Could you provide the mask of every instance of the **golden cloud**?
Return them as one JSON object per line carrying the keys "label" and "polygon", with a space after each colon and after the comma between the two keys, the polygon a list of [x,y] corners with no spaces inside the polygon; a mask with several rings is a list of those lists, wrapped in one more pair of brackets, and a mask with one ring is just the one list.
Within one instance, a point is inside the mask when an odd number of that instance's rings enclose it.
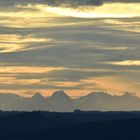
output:
{"label": "golden cloud", "polygon": [[126,61],[122,61],[108,62],[105,63],[115,65],[128,66],[140,66],[140,60],[124,60]]}
{"label": "golden cloud", "polygon": [[140,5],[139,3],[135,4],[134,3],[129,4],[121,3],[107,3],[103,5],[98,7],[89,6],[85,6],[73,8],[69,7],[51,7],[49,6],[45,8],[44,6],[42,9],[43,10],[54,13],[55,14],[59,14],[64,16],[68,16],[84,18],[125,18],[123,17],[127,18],[140,16]]}
{"label": "golden cloud", "polygon": [[41,43],[45,42],[50,43],[48,42],[53,42],[53,39],[47,38],[40,38],[32,37],[32,35],[22,36],[14,34],[0,34],[0,53],[15,52],[19,51],[23,51],[27,50],[36,49],[36,48],[29,47],[28,45],[32,43]]}
{"label": "golden cloud", "polygon": [[8,67],[4,66],[0,66],[0,73],[8,73],[13,74],[11,73],[15,74],[14,73],[16,74],[21,73],[45,73],[49,72],[53,70],[63,70],[67,68],[61,67],[38,67],[32,66],[34,67],[26,66],[6,66]]}

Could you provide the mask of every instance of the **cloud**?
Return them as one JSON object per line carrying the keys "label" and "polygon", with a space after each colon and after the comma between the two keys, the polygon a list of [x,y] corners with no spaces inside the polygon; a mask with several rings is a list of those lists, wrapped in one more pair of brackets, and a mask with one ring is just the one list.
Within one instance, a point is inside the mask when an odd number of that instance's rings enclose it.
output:
{"label": "cloud", "polygon": [[140,0],[0,0],[0,4],[3,5],[7,6],[14,5],[23,4],[21,5],[34,4],[45,4],[51,6],[70,6],[74,7],[83,6],[100,6],[104,4],[105,3],[140,3]]}
{"label": "cloud", "polygon": [[25,5],[29,4],[33,4],[42,3],[42,4],[46,2],[43,0],[0,0],[0,5],[3,6],[1,5],[6,6],[8,6],[20,4]]}
{"label": "cloud", "polygon": [[71,69],[59,70],[57,67],[56,70],[52,70],[48,72],[40,73],[19,73],[15,75],[15,78],[18,79],[41,79],[42,81],[53,82],[51,81],[55,82],[53,81],[58,82],[58,81],[67,82],[78,82],[83,79],[87,79],[93,77],[103,77],[107,76],[116,75],[120,73],[119,71],[113,72],[115,71],[107,70],[92,70],[94,69],[88,70],[83,70],[85,69],[81,70],[82,69],[77,70]]}
{"label": "cloud", "polygon": [[32,47],[31,43],[32,44],[37,44],[41,45],[39,47],[42,47],[41,43],[42,44],[48,44],[49,46],[50,41],[52,44],[53,40],[54,39],[46,38],[36,38],[31,35],[23,36],[18,35],[14,34],[0,34],[0,53],[4,53],[15,52],[21,51],[32,50],[38,48],[38,47]]}
{"label": "cloud", "polygon": [[45,0],[45,1],[48,5],[55,6],[64,6],[62,5],[66,6],[70,6],[68,5],[73,6],[99,6],[105,3],[140,3],[140,0]]}
{"label": "cloud", "polygon": [[101,0],[105,3],[108,2],[115,3],[113,2],[117,3],[119,2],[122,3],[139,3],[140,1],[140,0]]}
{"label": "cloud", "polygon": [[30,4],[45,4],[53,6],[58,6],[68,4],[66,5],[77,6],[83,6],[94,5],[98,6],[96,5],[101,5],[103,3],[102,0],[4,0],[6,1],[0,0],[0,4],[3,5],[9,6],[12,5],[23,4],[21,5]]}
{"label": "cloud", "polygon": [[74,7],[83,6],[100,6],[104,4],[105,3],[140,3],[140,0],[45,0],[46,4],[53,6],[70,6]]}
{"label": "cloud", "polygon": [[62,5],[66,6],[70,6],[68,5],[73,6],[75,6],[73,7],[78,6],[92,6],[90,5],[98,6],[103,4],[104,3],[100,0],[46,0],[46,2],[48,5],[55,6],[64,6]]}
{"label": "cloud", "polygon": [[113,62],[107,62],[107,63],[115,65],[128,66],[140,66],[140,60],[124,60],[126,61],[121,61],[117,62],[119,61]]}
{"label": "cloud", "polygon": [[[126,75],[126,77],[131,77],[132,73],[136,73],[137,78],[139,74],[140,48],[139,46],[140,42],[139,36],[140,36],[140,18],[110,19],[106,18],[102,19],[76,18],[66,16],[56,17],[52,14],[49,13],[40,8],[48,7],[47,2],[38,0],[34,1],[24,0],[6,0],[6,1],[0,1],[8,5],[3,6],[0,11],[0,52],[0,65],[3,67],[0,67],[0,85],[1,89],[43,89],[51,88],[58,89],[62,88],[67,89],[87,89],[98,88],[95,82],[92,83],[82,82],[81,81],[92,77],[93,79],[98,78],[104,78],[103,84],[105,84],[109,81],[105,79],[111,76]],[[103,2],[96,4],[96,1],[74,0],[59,1],[56,3],[52,0],[48,1],[51,6],[59,5],[57,6],[72,6],[66,9],[76,9],[81,8],[75,6],[90,6],[93,11],[91,14],[95,13],[100,14],[104,13],[106,11],[112,14],[121,13],[120,16],[125,11],[129,16],[131,12],[135,14],[140,9],[138,3],[136,7],[131,4],[123,7],[125,4],[118,5],[108,3],[112,6],[108,8],[108,4],[100,6]],[[44,7],[37,8],[42,2]],[[12,3],[17,6],[7,7]],[[112,2],[106,0],[104,3]],[[64,7],[62,12],[66,13]],[[63,2],[70,2],[68,5]],[[116,81],[114,85],[120,83]],[[112,1],[115,2],[123,2],[121,1]],[[129,60],[133,60],[133,62],[127,61]],[[30,3],[33,5],[26,5]],[[93,6],[99,6],[96,8]],[[52,68],[54,69],[47,69]]]}
{"label": "cloud", "polygon": [[[83,18],[96,18],[113,17],[118,18],[127,17],[136,17],[140,15],[139,12],[140,11],[139,4],[135,3],[139,1],[137,1],[131,2],[131,3],[132,4],[127,4],[125,3],[130,3],[130,0],[126,1],[122,1],[118,0],[119,1],[103,0],[41,0],[43,1],[35,0],[13,0],[7,1],[0,1],[0,11],[5,11],[0,13],[0,16],[23,17],[39,17],[39,15],[45,17],[45,12],[46,14],[46,18],[50,13],[50,16],[67,16]],[[10,10],[11,10],[14,9],[14,12],[10,12],[10,11],[6,13],[6,11]]]}

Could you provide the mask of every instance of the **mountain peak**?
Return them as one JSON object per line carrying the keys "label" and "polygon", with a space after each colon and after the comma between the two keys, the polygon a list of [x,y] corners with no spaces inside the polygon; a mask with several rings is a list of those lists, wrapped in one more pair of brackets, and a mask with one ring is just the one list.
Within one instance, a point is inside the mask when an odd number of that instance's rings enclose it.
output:
{"label": "mountain peak", "polygon": [[90,96],[112,96],[108,94],[109,93],[103,92],[93,92],[87,95]]}
{"label": "mountain peak", "polygon": [[32,98],[34,100],[44,100],[44,97],[39,93],[37,93],[33,95]]}
{"label": "mountain peak", "polygon": [[133,93],[126,91],[128,92],[126,92],[121,96],[130,97],[136,97],[135,93]]}
{"label": "mountain peak", "polygon": [[70,99],[70,97],[62,90],[58,91],[55,91],[51,97],[51,98],[56,99]]}

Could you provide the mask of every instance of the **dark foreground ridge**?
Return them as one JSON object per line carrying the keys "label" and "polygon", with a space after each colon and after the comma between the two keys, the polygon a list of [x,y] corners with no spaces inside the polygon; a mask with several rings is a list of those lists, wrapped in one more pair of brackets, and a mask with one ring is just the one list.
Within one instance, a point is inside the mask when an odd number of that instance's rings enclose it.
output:
{"label": "dark foreground ridge", "polygon": [[0,140],[140,140],[140,112],[97,112],[99,111],[93,112],[87,112],[76,110],[75,112],[69,113],[46,112],[0,112]]}

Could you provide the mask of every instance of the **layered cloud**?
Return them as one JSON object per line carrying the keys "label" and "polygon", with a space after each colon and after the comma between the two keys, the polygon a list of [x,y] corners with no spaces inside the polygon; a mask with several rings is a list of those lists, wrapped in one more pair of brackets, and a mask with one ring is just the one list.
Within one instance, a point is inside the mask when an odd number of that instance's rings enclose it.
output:
{"label": "layered cloud", "polygon": [[140,38],[140,17],[135,17],[140,14],[140,10],[139,1],[134,1],[124,0],[120,1],[114,0],[106,0],[102,1],[96,0],[57,0],[59,1],[51,0],[47,1],[31,0],[8,0],[6,1],[0,0],[0,88],[0,92],[6,92],[7,90],[17,92],[21,91],[28,92],[28,90],[32,92],[38,90],[46,92],[48,90],[65,89],[72,93],[80,92],[81,93],[94,90],[106,90],[117,93],[127,90],[131,90],[136,92],[140,91],[139,87],[140,71]]}
{"label": "layered cloud", "polygon": [[[42,1],[36,0],[16,0],[4,1],[0,0],[1,5],[1,9],[0,11],[5,11],[0,13],[0,16],[5,17],[3,16],[22,17],[36,17],[38,14],[38,17],[42,17],[61,16],[67,16],[83,18],[104,18],[108,17],[113,18],[122,18],[139,17],[140,15],[140,1],[138,0],[133,1],[129,0],[122,0],[124,1],[118,0],[40,0]],[[3,7],[7,6],[9,10],[13,10],[13,12],[9,11],[9,12],[5,12],[8,11],[8,10]]]}
{"label": "layered cloud", "polygon": [[[0,53],[16,52],[21,51],[36,49],[39,47],[44,47],[40,44],[49,44],[49,42],[53,42],[53,40],[48,38],[36,38],[31,35],[23,36],[18,35],[14,34],[0,34]],[[39,44],[41,45],[37,47],[33,47],[32,44]]]}

